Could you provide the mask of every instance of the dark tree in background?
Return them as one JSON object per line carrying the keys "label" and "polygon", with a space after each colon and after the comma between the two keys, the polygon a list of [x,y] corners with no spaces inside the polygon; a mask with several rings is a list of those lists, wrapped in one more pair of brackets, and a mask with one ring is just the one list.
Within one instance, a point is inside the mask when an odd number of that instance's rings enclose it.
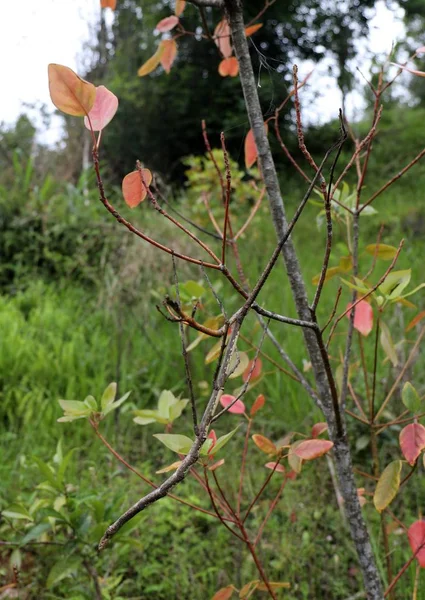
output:
{"label": "dark tree in background", "polygon": [[[248,127],[238,78],[223,78],[218,74],[219,54],[214,44],[199,40],[199,36],[183,36],[178,39],[178,58],[168,77],[161,69],[145,78],[137,78],[137,69],[154,53],[160,38],[152,33],[156,23],[173,12],[175,2],[153,2],[149,0],[121,0],[118,4],[109,40],[103,24],[94,51],[95,61],[86,76],[92,81],[101,79],[120,97],[120,109],[109,130],[105,145],[111,171],[118,179],[132,168],[137,158],[149,163],[149,167],[161,173],[169,180],[179,179],[183,175],[182,157],[205,152],[200,129],[201,118],[205,118],[213,141],[221,131],[225,130],[228,147],[234,157],[241,157],[241,144]],[[261,87],[260,94],[264,115],[270,113],[285,95],[291,83],[291,64],[302,59],[318,60],[331,55],[335,61],[335,76],[344,95],[351,90],[353,76],[348,68],[349,62],[355,55],[354,41],[366,36],[376,0],[349,0],[337,3],[324,0],[279,0],[270,6],[260,20],[265,25],[250,41],[254,67]],[[180,19],[186,30],[201,33],[199,12],[189,3]],[[264,0],[250,0],[245,5],[248,22],[264,7]],[[205,19],[212,33],[220,18],[218,11],[205,9]]]}

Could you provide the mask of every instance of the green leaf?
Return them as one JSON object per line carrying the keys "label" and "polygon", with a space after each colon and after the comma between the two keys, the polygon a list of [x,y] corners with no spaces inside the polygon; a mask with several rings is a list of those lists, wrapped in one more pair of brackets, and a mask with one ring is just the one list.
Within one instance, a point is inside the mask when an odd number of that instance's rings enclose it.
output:
{"label": "green leaf", "polygon": [[206,291],[204,287],[195,281],[189,280],[180,285],[180,291],[186,294],[190,298],[199,298],[205,295]]}
{"label": "green leaf", "polygon": [[378,258],[382,260],[392,260],[396,256],[398,248],[385,244],[371,244],[365,247],[365,251],[369,254]]}
{"label": "green leaf", "polygon": [[420,398],[415,388],[410,382],[406,382],[403,387],[402,392],[402,400],[407,409],[414,413],[419,413],[422,403]]}
{"label": "green leaf", "polygon": [[361,281],[361,283],[356,285],[342,278],[340,278],[341,282],[342,282],[351,289],[358,291],[363,295],[367,293],[368,293],[370,288],[366,287],[366,286],[365,282]]}
{"label": "green leaf", "polygon": [[74,557],[68,557],[61,560],[54,565],[50,571],[45,585],[48,590],[56,585],[61,581],[75,572],[79,569],[81,563],[81,559]]}
{"label": "green leaf", "polygon": [[227,373],[230,373],[229,379],[233,379],[238,377],[242,375],[245,371],[249,363],[249,359],[248,355],[244,352],[239,352],[235,351],[232,355],[227,369]]}
{"label": "green leaf", "polygon": [[227,434],[224,435],[217,439],[216,443],[213,448],[210,452],[210,455],[215,455],[220,449],[224,447],[233,436],[236,432],[238,430],[239,426]]}
{"label": "green leaf", "polygon": [[174,404],[170,407],[170,412],[169,419],[171,423],[181,416],[182,413],[189,401],[188,399],[181,399],[183,400],[179,400]]}
{"label": "green leaf", "polygon": [[71,400],[65,400],[61,399],[58,401],[66,416],[71,416],[75,417],[82,416],[88,416],[92,411],[84,402]]}
{"label": "green leaf", "polygon": [[210,437],[208,440],[207,438],[201,447],[200,451],[200,455],[202,456],[204,456],[208,455],[210,449],[213,443],[213,441]]}
{"label": "green leaf", "polygon": [[161,394],[158,401],[158,413],[161,418],[165,419],[165,422],[168,422],[170,418],[170,407],[177,402],[177,400],[172,392],[168,390],[164,390]]}
{"label": "green leaf", "polygon": [[65,456],[60,463],[60,464],[57,471],[57,478],[59,485],[63,486],[64,480],[64,476],[70,460],[73,454],[77,449],[78,448],[72,448]]}
{"label": "green leaf", "polygon": [[380,292],[386,296],[390,299],[393,299],[401,295],[401,293],[408,284],[409,284],[411,276],[411,269],[406,270],[394,271],[390,272],[385,280],[379,287]]}
{"label": "green leaf", "polygon": [[400,484],[400,475],[402,467],[402,461],[397,460],[392,462],[385,468],[380,477],[376,488],[373,500],[376,509],[381,512],[389,505],[397,494]]}
{"label": "green leaf", "polygon": [[105,416],[111,412],[115,410],[124,403],[125,400],[130,396],[131,392],[132,391],[130,391],[125,394],[119,399],[118,400],[107,405],[103,411],[103,415]]}
{"label": "green leaf", "polygon": [[85,398],[84,403],[92,412],[97,412],[98,408],[97,402],[95,398],[92,396],[90,395]]}
{"label": "green leaf", "polygon": [[22,504],[15,503],[8,506],[6,510],[2,511],[2,516],[12,519],[20,519],[32,521],[35,520],[31,516],[26,508]]}
{"label": "green leaf", "polygon": [[388,327],[385,323],[381,321],[380,326],[381,331],[380,334],[380,341],[383,348],[388,358],[395,368],[398,364],[398,359],[394,344]]}
{"label": "green leaf", "polygon": [[192,440],[186,436],[178,434],[156,434],[152,437],[155,437],[171,450],[180,454],[187,454],[192,446],[194,444]]}
{"label": "green leaf", "polygon": [[425,287],[425,283],[423,283],[421,284],[408,293],[402,296],[402,300],[403,299],[414,294],[421,289]]}
{"label": "green leaf", "polygon": [[21,541],[21,545],[23,546],[29,542],[38,538],[47,531],[52,531],[52,525],[49,523],[41,523],[30,529]]}
{"label": "green leaf", "polygon": [[40,472],[45,479],[55,488],[62,491],[62,487],[59,482],[56,474],[47,464],[37,457],[33,456],[33,460],[37,465]]}
{"label": "green leaf", "polygon": [[101,407],[102,411],[110,404],[113,402],[116,396],[117,390],[117,383],[115,382],[111,382],[104,391],[101,400]]}

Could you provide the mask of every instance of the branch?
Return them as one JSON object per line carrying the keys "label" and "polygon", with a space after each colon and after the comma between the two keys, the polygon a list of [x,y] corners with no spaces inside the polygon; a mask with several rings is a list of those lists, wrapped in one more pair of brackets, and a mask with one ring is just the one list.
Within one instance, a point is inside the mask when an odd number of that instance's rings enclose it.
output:
{"label": "branch", "polygon": [[198,7],[202,8],[206,7],[217,8],[224,8],[224,4],[223,0],[188,0],[189,2]]}

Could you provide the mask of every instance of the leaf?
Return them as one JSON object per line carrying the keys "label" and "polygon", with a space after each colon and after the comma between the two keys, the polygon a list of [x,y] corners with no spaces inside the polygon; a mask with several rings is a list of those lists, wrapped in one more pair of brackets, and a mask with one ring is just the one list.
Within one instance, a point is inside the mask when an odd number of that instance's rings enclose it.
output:
{"label": "leaf", "polygon": [[174,39],[164,40],[160,43],[165,47],[161,56],[160,62],[166,73],[169,74],[172,66],[177,55],[177,45]]}
{"label": "leaf", "polygon": [[[341,268],[338,266],[334,266],[336,267],[331,267],[326,270],[325,278],[324,280],[325,282],[329,280],[340,273],[341,273]],[[312,278],[312,281],[313,285],[317,285],[320,281],[321,273],[319,273]]]}
{"label": "leaf", "polygon": [[[290,583],[288,582],[269,582],[269,584],[270,588],[274,590],[277,589],[284,589],[282,588],[289,589],[290,587]],[[268,591],[268,589],[264,582],[261,582],[256,588],[260,591]]]}
{"label": "leaf", "polygon": [[249,37],[258,31],[263,25],[262,23],[258,23],[251,26],[245,28],[245,34],[247,38]]}
{"label": "leaf", "polygon": [[383,260],[392,260],[396,255],[398,250],[396,247],[384,244],[371,244],[365,247],[365,251],[369,254]]}
{"label": "leaf", "polygon": [[175,5],[175,14],[178,18],[182,14],[185,8],[186,2],[185,0],[176,0]]}
{"label": "leaf", "polygon": [[271,454],[275,455],[277,454],[277,450],[276,446],[271,440],[266,437],[259,434],[253,434],[252,438],[257,447],[263,452],[267,454]]}
{"label": "leaf", "polygon": [[100,131],[106,127],[112,119],[117,111],[118,107],[118,98],[104,86],[100,86],[96,88],[95,102],[88,115],[84,117],[84,124],[86,128],[90,130],[90,122],[93,131]]}
{"label": "leaf", "polygon": [[134,208],[146,198],[147,194],[146,186],[149,186],[152,181],[152,173],[147,169],[142,169],[144,179],[143,183],[142,177],[139,171],[133,171],[125,176],[122,183],[122,191],[125,201],[130,208]]}
{"label": "leaf", "polygon": [[220,460],[216,462],[210,466],[209,465],[208,470],[213,471],[214,471],[219,468],[225,463],[225,459],[220,459]]}
{"label": "leaf", "polygon": [[92,396],[90,395],[85,398],[84,403],[92,412],[97,412],[98,408],[97,402],[95,398]]}
{"label": "leaf", "polygon": [[78,417],[79,416],[88,416],[92,412],[90,408],[83,402],[79,401],[65,400],[61,399],[58,401],[66,416]]}
{"label": "leaf", "polygon": [[67,577],[78,570],[82,560],[75,557],[70,557],[68,556],[55,564],[51,569],[47,578],[46,584],[46,588],[49,589],[53,587],[63,579]]}
{"label": "leaf", "polygon": [[34,455],[33,460],[36,463],[39,470],[42,475],[49,483],[51,485],[55,488],[61,491],[62,487],[55,472],[50,468],[50,466],[40,459]]}
{"label": "leaf", "polygon": [[413,466],[421,452],[425,447],[425,428],[423,425],[416,423],[412,423],[403,428],[400,434],[399,439],[400,445],[403,455],[409,464]]}
{"label": "leaf", "polygon": [[385,353],[392,364],[395,368],[398,364],[398,358],[392,338],[388,326],[381,320],[380,327],[381,331],[380,336],[380,341]]}
{"label": "leaf", "polygon": [[249,363],[249,359],[248,355],[244,352],[237,352],[235,351],[232,356],[229,362],[229,365],[227,369],[227,373],[229,373],[229,379],[233,379],[243,375]]}
{"label": "leaf", "polygon": [[182,413],[189,401],[188,399],[181,399],[183,400],[179,400],[174,404],[170,407],[169,422],[173,422],[174,421],[181,416]]}
{"label": "leaf", "polygon": [[211,455],[215,455],[220,449],[224,447],[233,436],[235,434],[239,427],[236,427],[236,428],[227,434],[218,438],[216,442],[209,451],[208,453]]}
{"label": "leaf", "polygon": [[175,15],[170,16],[163,19],[158,22],[155,28],[158,32],[165,33],[171,31],[179,22],[179,18]]}
{"label": "leaf", "polygon": [[[245,405],[241,400],[237,400],[228,410],[229,413],[236,414],[241,414],[245,413]],[[235,400],[235,396],[228,394],[221,394],[220,401],[221,405],[225,408],[231,404]]]}
{"label": "leaf", "polygon": [[105,416],[111,412],[115,410],[124,403],[125,400],[130,396],[131,392],[132,391],[129,391],[116,401],[112,403],[107,405],[105,409],[103,411],[103,415]]}
{"label": "leaf", "polygon": [[58,109],[66,114],[73,116],[83,116],[89,113],[95,103],[96,89],[94,85],[82,79],[72,70],[68,67],[56,64],[48,64],[49,89],[52,102]]}
{"label": "leaf", "polygon": [[389,63],[391,64],[398,67],[398,68],[406,71],[414,75],[420,76],[421,77],[425,77],[425,72],[417,70],[411,69],[403,65],[402,65],[395,63]]}
{"label": "leaf", "polygon": [[101,8],[110,8],[115,11],[117,0],[101,0]]}
{"label": "leaf", "polygon": [[16,503],[7,507],[7,509],[2,511],[2,515],[10,519],[19,519],[31,521],[35,520],[31,516],[26,508],[20,504]]}
{"label": "leaf", "polygon": [[[372,331],[373,325],[373,310],[369,303],[365,300],[361,300],[354,308],[354,328],[358,331],[364,336],[367,336]],[[351,318],[350,317],[351,310],[347,314],[347,318]],[[348,308],[352,307],[350,303],[347,307]]]}
{"label": "leaf", "polygon": [[327,423],[323,422],[319,422],[315,424],[314,424],[311,431],[312,438],[317,438],[321,433],[326,432],[328,428]]}
{"label": "leaf", "polygon": [[378,512],[382,512],[392,501],[397,494],[400,484],[400,475],[403,461],[397,460],[391,462],[384,470],[379,478],[373,499],[374,504]]}
{"label": "leaf", "polygon": [[162,418],[167,422],[169,419],[171,406],[177,402],[177,400],[172,392],[168,390],[163,390],[160,395],[158,402],[158,415]]}
{"label": "leaf", "polygon": [[389,299],[393,299],[401,295],[401,293],[408,284],[409,284],[411,276],[411,268],[406,270],[392,271],[387,276],[383,283],[379,286],[379,290],[383,295],[388,296]]}
{"label": "leaf", "polygon": [[[204,287],[197,282],[193,280],[188,280],[180,285],[180,293],[184,293],[191,299],[193,298],[198,299],[205,295],[206,291]],[[216,322],[216,318],[214,318],[214,322]],[[215,327],[210,327],[213,328]]]}
{"label": "leaf", "polygon": [[258,395],[252,407],[250,412],[250,416],[252,417],[264,406],[265,402],[265,398],[263,394],[259,394],[261,395]]}
{"label": "leaf", "polygon": [[419,413],[422,403],[418,393],[414,387],[410,382],[406,382],[403,387],[402,392],[402,400],[407,409],[414,413]]}
{"label": "leaf", "polygon": [[214,31],[214,40],[216,45],[224,58],[228,58],[232,55],[233,51],[231,44],[230,38],[231,32],[230,26],[227,20],[223,18],[223,20],[219,22]]}
{"label": "leaf", "polygon": [[175,470],[181,465],[182,461],[176,461],[170,465],[161,469],[157,471],[156,470],[156,474],[161,474],[169,472]]}
{"label": "leaf", "polygon": [[282,464],[274,462],[269,462],[265,464],[265,467],[272,470],[275,470],[276,472],[285,473],[286,471],[285,467]]}
{"label": "leaf", "polygon": [[[257,146],[256,145],[252,129],[250,129],[247,134],[245,138],[244,149],[245,161],[245,165],[247,169],[251,168],[257,160],[258,156]],[[268,126],[265,122],[266,135],[268,131]]]}
{"label": "leaf", "polygon": [[107,405],[111,404],[114,400],[116,395],[117,389],[117,383],[115,382],[111,382],[104,391],[101,400],[101,410],[105,409]]}
{"label": "leaf", "polygon": [[192,446],[194,442],[186,436],[178,434],[154,434],[153,438],[155,437],[168,448],[177,453],[182,454],[187,454]]}
{"label": "leaf", "polygon": [[421,520],[418,520],[409,527],[408,531],[408,535],[409,543],[411,547],[413,553],[415,554],[419,564],[422,568],[425,567],[425,521]]}
{"label": "leaf", "polygon": [[260,580],[253,580],[244,585],[241,589],[239,593],[239,599],[242,600],[249,596],[250,592],[252,593],[257,587],[260,582]]}
{"label": "leaf", "polygon": [[327,440],[317,439],[311,439],[303,441],[294,448],[294,454],[300,458],[304,460],[312,460],[317,458],[323,455],[329,451],[334,445],[331,441]]}
{"label": "leaf", "polygon": [[218,71],[221,76],[224,77],[228,76],[235,77],[239,74],[239,65],[236,57],[232,56],[224,59],[219,63]]}
{"label": "leaf", "polygon": [[206,358],[205,359],[205,364],[209,364],[214,361],[219,357],[221,351],[222,345],[222,341],[220,341],[215,344],[214,345],[207,354]]}
{"label": "leaf", "polygon": [[407,326],[405,330],[407,332],[414,328],[425,316],[425,311],[421,311],[418,315],[415,316],[412,320]]}
{"label": "leaf", "polygon": [[245,383],[249,380],[251,383],[257,379],[261,376],[262,366],[262,362],[260,358],[256,357],[255,359],[251,360],[246,368],[245,372],[243,374],[242,378]]}
{"label": "leaf", "polygon": [[142,77],[148,75],[158,67],[161,61],[162,55],[165,50],[164,44],[160,43],[158,48],[154,55],[151,57],[139,68],[137,73],[139,77]]}

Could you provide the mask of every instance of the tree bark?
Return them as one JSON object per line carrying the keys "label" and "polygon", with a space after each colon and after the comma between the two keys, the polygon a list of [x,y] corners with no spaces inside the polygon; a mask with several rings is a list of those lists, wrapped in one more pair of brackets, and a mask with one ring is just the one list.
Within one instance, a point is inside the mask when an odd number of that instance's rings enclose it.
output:
{"label": "tree bark", "polygon": [[[315,332],[304,327],[303,331],[308,354],[311,362],[325,417],[328,424],[330,437],[334,444],[335,464],[346,513],[362,573],[368,600],[384,600],[382,586],[371,545],[368,531],[362,514],[353,473],[350,449],[345,430],[345,421],[335,401],[335,390],[333,377],[328,368],[327,357]],[[258,151],[259,162],[267,191],[272,219],[278,239],[282,239],[288,227],[284,206],[274,162],[267,137],[245,31],[242,0],[223,0],[231,29],[234,49],[239,65],[239,72],[247,113]],[[304,281],[295,249],[290,237],[281,250],[299,318],[307,321],[312,319]]]}

